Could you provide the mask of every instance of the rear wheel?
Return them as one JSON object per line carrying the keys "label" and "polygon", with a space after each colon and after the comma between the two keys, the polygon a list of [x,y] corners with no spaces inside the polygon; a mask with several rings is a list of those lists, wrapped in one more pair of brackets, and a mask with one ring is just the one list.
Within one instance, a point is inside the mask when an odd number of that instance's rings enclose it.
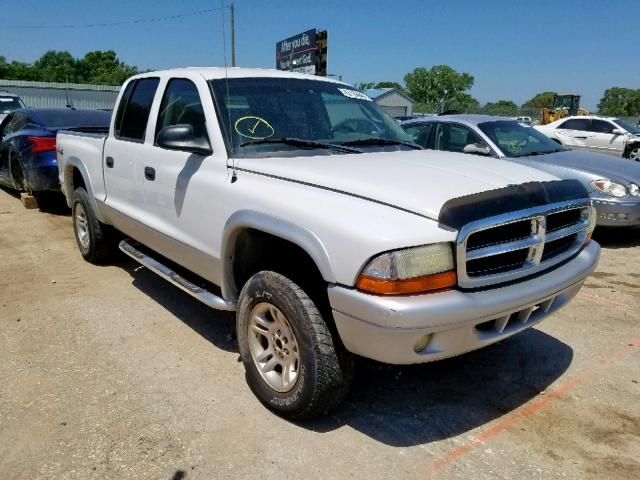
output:
{"label": "rear wheel", "polygon": [[280,415],[293,419],[310,418],[326,412],[339,404],[347,394],[352,374],[352,359],[334,339],[327,325],[315,304],[304,291],[287,277],[272,271],[262,271],[250,278],[242,290],[237,315],[237,332],[239,348],[249,386],[261,402]]}
{"label": "rear wheel", "polygon": [[92,263],[101,263],[109,257],[112,249],[112,243],[109,237],[108,226],[99,222],[91,205],[88,193],[82,188],[77,188],[74,193],[72,208],[72,214],[75,237],[80,251],[84,259]]}
{"label": "rear wheel", "polygon": [[9,161],[11,170],[11,174],[16,189],[20,191],[28,191],[28,187],[25,180],[22,168],[14,153],[11,150],[9,153]]}

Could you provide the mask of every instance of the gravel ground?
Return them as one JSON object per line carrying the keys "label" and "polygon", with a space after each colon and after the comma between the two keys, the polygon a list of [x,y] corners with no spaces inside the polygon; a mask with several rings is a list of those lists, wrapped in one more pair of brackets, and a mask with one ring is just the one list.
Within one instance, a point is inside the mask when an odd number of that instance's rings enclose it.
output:
{"label": "gravel ground", "polygon": [[502,343],[454,359],[418,366],[393,367],[362,360],[358,362],[357,380],[345,404],[328,417],[302,424],[287,422],[262,407],[247,387],[227,316],[214,312],[122,256],[109,266],[97,267],[84,262],[77,251],[68,211],[53,198],[43,210],[25,210],[16,196],[0,189],[0,471],[9,479],[145,478],[164,479],[261,478],[449,478],[640,478],[640,229],[600,231],[594,236],[604,247],[600,265],[573,303],[538,326]]}

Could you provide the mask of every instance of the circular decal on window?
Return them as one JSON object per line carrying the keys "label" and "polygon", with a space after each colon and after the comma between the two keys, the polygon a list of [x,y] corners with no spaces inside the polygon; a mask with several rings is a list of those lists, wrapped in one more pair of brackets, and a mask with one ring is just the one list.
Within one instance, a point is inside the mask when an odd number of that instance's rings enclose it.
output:
{"label": "circular decal on window", "polygon": [[242,116],[235,122],[234,127],[236,132],[243,137],[259,140],[268,138],[274,135],[275,131],[273,127],[263,118],[255,116]]}

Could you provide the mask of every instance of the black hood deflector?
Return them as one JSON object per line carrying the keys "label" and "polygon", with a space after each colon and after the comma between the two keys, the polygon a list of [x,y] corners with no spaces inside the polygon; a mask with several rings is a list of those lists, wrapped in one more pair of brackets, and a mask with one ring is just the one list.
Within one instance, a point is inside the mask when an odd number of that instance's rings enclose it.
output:
{"label": "black hood deflector", "polygon": [[532,182],[516,185],[510,185],[506,187],[452,199],[446,202],[441,209],[438,218],[438,222],[452,228],[459,229],[464,225],[479,219],[553,203],[575,200],[584,200],[589,198],[589,194],[583,184],[576,180],[560,180],[545,182]]}

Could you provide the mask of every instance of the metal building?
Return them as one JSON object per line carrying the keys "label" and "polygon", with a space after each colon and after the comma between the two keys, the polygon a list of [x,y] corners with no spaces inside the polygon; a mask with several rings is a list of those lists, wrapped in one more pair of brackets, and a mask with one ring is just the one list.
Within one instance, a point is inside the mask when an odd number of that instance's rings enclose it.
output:
{"label": "metal building", "polygon": [[24,103],[30,107],[61,107],[72,106],[76,108],[99,109],[112,109],[121,86],[112,86],[81,84],[8,80],[0,79],[0,89],[20,96]]}
{"label": "metal building", "polygon": [[363,92],[372,99],[375,103],[379,105],[393,117],[404,116],[410,116],[413,112],[413,99],[399,90],[394,88],[380,88],[376,89],[367,89]]}

